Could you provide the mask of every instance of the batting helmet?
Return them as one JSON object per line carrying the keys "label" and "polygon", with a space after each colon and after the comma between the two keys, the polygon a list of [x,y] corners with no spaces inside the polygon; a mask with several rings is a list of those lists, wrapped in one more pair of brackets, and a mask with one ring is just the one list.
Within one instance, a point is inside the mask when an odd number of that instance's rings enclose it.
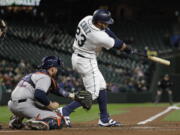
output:
{"label": "batting helmet", "polygon": [[97,9],[99,10],[95,10],[93,14],[93,18],[92,21],[94,22],[98,22],[96,21],[102,22],[108,24],[113,24],[114,22],[114,21],[111,16],[111,12],[105,9]]}
{"label": "batting helmet", "polygon": [[40,67],[40,68],[44,69],[48,69],[52,67],[58,67],[56,68],[63,66],[62,60],[58,57],[56,56],[46,56],[42,58],[42,63]]}

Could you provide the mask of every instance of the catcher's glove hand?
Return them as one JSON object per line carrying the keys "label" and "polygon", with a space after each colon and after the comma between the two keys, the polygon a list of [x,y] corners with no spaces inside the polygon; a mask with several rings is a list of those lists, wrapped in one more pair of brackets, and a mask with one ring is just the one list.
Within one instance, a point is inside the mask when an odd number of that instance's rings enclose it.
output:
{"label": "catcher's glove hand", "polygon": [[80,102],[80,103],[84,109],[90,110],[88,109],[90,109],[92,105],[92,100],[93,102],[92,98],[92,94],[90,92],[82,90],[81,90],[75,93],[75,100],[79,102]]}
{"label": "catcher's glove hand", "polygon": [[3,38],[5,37],[7,30],[7,26],[4,20],[0,19],[0,37]]}

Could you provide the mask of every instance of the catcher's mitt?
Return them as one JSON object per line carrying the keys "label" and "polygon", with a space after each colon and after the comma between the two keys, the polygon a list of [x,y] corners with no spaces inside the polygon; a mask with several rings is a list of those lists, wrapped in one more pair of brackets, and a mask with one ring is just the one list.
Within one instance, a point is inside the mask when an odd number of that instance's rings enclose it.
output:
{"label": "catcher's mitt", "polygon": [[84,109],[90,110],[88,109],[90,109],[92,105],[92,100],[93,102],[92,98],[92,94],[91,93],[87,91],[82,90],[75,93],[75,100],[79,102],[80,102],[80,103]]}
{"label": "catcher's mitt", "polygon": [[0,19],[0,37],[3,39],[5,37],[7,30],[7,26],[4,20]]}

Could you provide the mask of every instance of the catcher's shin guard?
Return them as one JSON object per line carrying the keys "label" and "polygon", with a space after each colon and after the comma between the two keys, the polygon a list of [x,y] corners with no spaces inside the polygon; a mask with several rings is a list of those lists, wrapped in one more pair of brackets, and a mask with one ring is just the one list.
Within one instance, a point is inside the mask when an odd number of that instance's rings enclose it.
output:
{"label": "catcher's shin guard", "polygon": [[22,120],[25,118],[21,118],[16,116],[12,116],[10,119],[9,124],[9,128],[14,129],[22,129],[24,127],[24,123],[23,125]]}
{"label": "catcher's shin guard", "polygon": [[30,129],[39,130],[45,130],[58,129],[62,129],[64,124],[64,118],[62,117],[58,118],[48,117],[50,118],[46,118],[41,120],[34,120],[32,119],[27,121],[26,124]]}
{"label": "catcher's shin guard", "polygon": [[40,120],[29,119],[31,120],[29,120],[26,122],[26,126],[30,129],[35,130],[49,130],[50,128],[48,123]]}
{"label": "catcher's shin guard", "polygon": [[64,118],[62,117],[58,118],[46,118],[42,120],[46,122],[49,124],[49,128],[52,129],[59,129],[63,128],[64,122]]}

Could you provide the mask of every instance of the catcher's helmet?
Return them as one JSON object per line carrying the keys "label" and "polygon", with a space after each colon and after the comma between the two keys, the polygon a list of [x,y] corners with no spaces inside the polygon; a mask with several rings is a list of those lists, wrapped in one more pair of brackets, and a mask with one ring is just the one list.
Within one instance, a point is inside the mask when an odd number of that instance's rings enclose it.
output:
{"label": "catcher's helmet", "polygon": [[111,16],[111,12],[105,9],[97,9],[99,10],[95,10],[93,14],[93,18],[92,21],[94,22],[98,22],[96,21],[102,22],[108,24],[113,24],[114,22],[114,21]]}
{"label": "catcher's helmet", "polygon": [[48,69],[52,67],[57,67],[58,68],[62,66],[63,66],[62,60],[58,57],[56,56],[46,56],[42,58],[42,63],[40,67],[40,68],[44,69]]}

